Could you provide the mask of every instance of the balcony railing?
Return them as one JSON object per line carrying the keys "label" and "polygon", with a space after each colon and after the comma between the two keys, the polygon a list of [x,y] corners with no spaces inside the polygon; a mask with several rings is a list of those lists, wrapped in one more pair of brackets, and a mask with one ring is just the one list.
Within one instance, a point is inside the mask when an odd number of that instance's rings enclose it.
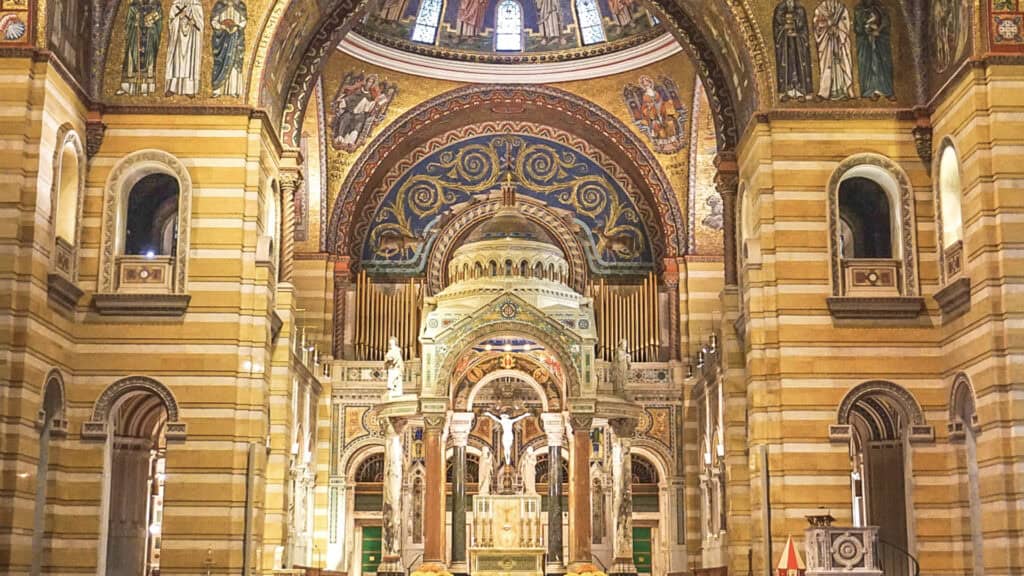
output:
{"label": "balcony railing", "polygon": [[960,275],[963,269],[963,241],[961,240],[948,247],[943,251],[946,279],[947,283],[955,279]]}
{"label": "balcony railing", "polygon": [[168,293],[172,291],[174,260],[172,256],[123,255],[117,259],[118,273],[118,292],[147,293]]}
{"label": "balcony railing", "polygon": [[901,261],[892,259],[860,259],[843,259],[842,264],[845,296],[899,296],[901,292]]}

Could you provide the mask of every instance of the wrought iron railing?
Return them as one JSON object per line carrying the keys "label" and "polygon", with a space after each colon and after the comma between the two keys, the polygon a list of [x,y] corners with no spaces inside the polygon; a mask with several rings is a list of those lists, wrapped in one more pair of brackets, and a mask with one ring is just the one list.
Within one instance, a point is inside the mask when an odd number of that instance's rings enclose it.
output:
{"label": "wrought iron railing", "polygon": [[920,576],[920,567],[916,558],[907,551],[902,548],[884,540],[878,539],[877,554],[879,566],[882,569],[884,576]]}

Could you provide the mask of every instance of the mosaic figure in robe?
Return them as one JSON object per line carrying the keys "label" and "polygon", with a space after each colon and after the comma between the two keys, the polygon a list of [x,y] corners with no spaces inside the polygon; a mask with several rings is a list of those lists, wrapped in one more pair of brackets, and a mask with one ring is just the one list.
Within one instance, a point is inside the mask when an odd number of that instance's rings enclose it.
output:
{"label": "mosaic figure in robe", "polygon": [[862,0],[855,10],[854,29],[857,36],[857,45],[858,63],[861,97],[877,99],[883,97],[894,100],[892,52],[891,47],[891,21],[886,11],[878,0]]}
{"label": "mosaic figure in robe", "polygon": [[844,100],[854,97],[851,49],[851,20],[848,9],[840,0],[824,0],[815,10],[813,21],[813,28],[819,59],[819,89],[817,93],[819,98],[829,100]]}
{"label": "mosaic figure in robe", "polygon": [[241,95],[243,66],[245,53],[245,31],[247,24],[247,8],[243,0],[218,0],[213,6],[211,14],[213,66],[212,71],[212,88],[214,97],[225,95],[237,97]]}
{"label": "mosaic figure in robe", "polygon": [[782,100],[806,98],[813,90],[809,36],[806,9],[796,0],[782,0],[775,9],[773,20],[777,73],[777,90]]}
{"label": "mosaic figure in robe", "polygon": [[194,97],[199,92],[203,32],[205,25],[203,7],[200,0],[175,0],[171,6],[168,34],[169,42],[165,78],[167,95],[180,94]]}
{"label": "mosaic figure in robe", "polygon": [[487,0],[461,0],[459,4],[456,19],[456,30],[459,36],[474,36],[479,34],[482,30]]}
{"label": "mosaic figure in robe", "polygon": [[120,86],[115,94],[122,95],[145,95],[155,92],[155,70],[161,35],[163,20],[162,6],[158,0],[131,0],[126,9],[125,24],[125,47]]}

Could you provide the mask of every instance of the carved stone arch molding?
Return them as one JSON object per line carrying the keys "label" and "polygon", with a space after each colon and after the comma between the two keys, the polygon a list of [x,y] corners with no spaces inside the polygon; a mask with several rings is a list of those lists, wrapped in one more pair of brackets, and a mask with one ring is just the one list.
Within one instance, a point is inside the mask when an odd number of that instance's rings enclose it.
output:
{"label": "carved stone arch molding", "polygon": [[187,433],[187,424],[181,421],[178,403],[169,389],[157,380],[143,376],[129,376],[115,382],[103,391],[95,403],[90,420],[83,423],[81,435],[84,440],[105,440],[109,433],[110,417],[119,400],[129,393],[142,392],[154,395],[160,399],[167,413],[167,419],[165,437],[168,442],[185,441]]}
{"label": "carved stone arch molding", "polygon": [[964,439],[968,426],[975,432],[980,432],[980,425],[976,409],[977,399],[973,385],[968,375],[962,371],[956,375],[950,388],[949,407],[949,418],[948,429],[950,441],[960,441]]}
{"label": "carved stone arch molding", "polygon": [[[58,128],[55,140],[55,147],[52,159],[51,169],[52,177],[50,193],[50,208],[49,221],[51,228],[51,243],[56,241],[57,209],[59,205],[60,178],[63,150],[69,143],[73,148],[78,162],[78,185],[75,212],[75,238],[67,239],[76,247],[80,246],[81,230],[81,224],[83,212],[88,161],[82,139],[72,124],[66,123]],[[73,278],[77,267],[73,267]],[[51,256],[54,249],[51,244]]]}
{"label": "carved stone arch molding", "polygon": [[[445,268],[461,239],[481,222],[489,218],[501,208],[501,201],[495,200],[476,204],[464,211],[451,220],[438,234],[427,261],[426,268],[427,292],[431,295],[438,293],[446,287],[450,280],[446,280],[447,272]],[[583,293],[586,286],[587,274],[587,262],[584,248],[578,236],[573,232],[565,221],[544,207],[521,198],[518,205],[523,214],[549,232],[563,250],[570,267],[570,286],[579,293]]]}
{"label": "carved stone arch molding", "polygon": [[384,452],[385,446],[383,438],[376,436],[363,437],[346,446],[339,457],[338,469],[346,480],[354,480],[354,476],[359,467],[366,459],[375,454]]}
{"label": "carved stone arch molding", "polygon": [[162,173],[176,178],[179,186],[178,231],[173,292],[179,294],[186,293],[187,271],[191,217],[192,180],[189,172],[183,163],[170,153],[156,149],[145,149],[131,153],[119,160],[108,176],[104,192],[103,204],[99,283],[99,293],[111,293],[116,291],[116,263],[119,247],[119,227],[124,224],[122,214],[131,188],[142,178],[151,174]]}
{"label": "carved stone arch molding", "polygon": [[862,399],[881,396],[890,400],[908,421],[908,437],[911,443],[934,442],[934,428],[926,422],[924,413],[916,399],[910,392],[900,385],[887,381],[875,380],[862,383],[854,387],[846,394],[837,411],[837,423],[829,425],[829,437],[832,442],[847,443],[852,439],[852,427],[850,417],[855,405]]}
{"label": "carved stone arch molding", "polygon": [[452,384],[450,377],[459,358],[472,346],[489,336],[507,333],[526,335],[536,339],[538,343],[550,349],[563,365],[569,397],[579,396],[581,388],[581,380],[571,348],[581,346],[575,339],[553,337],[550,330],[564,331],[561,326],[544,317],[540,317],[536,320],[544,326],[530,322],[516,319],[485,324],[460,337],[456,334],[454,339],[449,340],[442,337],[439,342],[444,357],[437,377],[436,390],[441,390],[444,396],[450,396],[450,388]]}
{"label": "carved stone arch molding", "polygon": [[899,218],[898,233],[903,272],[903,296],[918,296],[918,286],[916,240],[916,226],[914,193],[908,176],[900,165],[886,156],[874,153],[861,153],[849,157],[840,162],[832,174],[827,189],[830,262],[833,296],[842,296],[842,278],[840,244],[839,209],[839,192],[840,186],[849,172],[862,167],[870,167],[880,170],[894,181],[897,189],[892,191],[886,182],[874,181],[885,191],[890,201],[896,200]]}
{"label": "carved stone arch molding", "polygon": [[[41,431],[49,424],[51,436],[63,436],[67,434],[68,423],[66,419],[66,411],[67,407],[65,382],[62,372],[58,369],[54,368],[47,373],[40,391],[39,411],[37,415],[36,428]],[[48,401],[48,396],[51,392],[57,395],[52,404]]]}

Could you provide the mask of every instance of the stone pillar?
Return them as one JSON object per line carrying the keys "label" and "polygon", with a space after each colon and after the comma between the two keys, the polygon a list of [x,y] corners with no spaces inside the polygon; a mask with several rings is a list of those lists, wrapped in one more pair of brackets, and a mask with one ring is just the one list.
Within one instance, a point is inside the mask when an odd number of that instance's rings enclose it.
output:
{"label": "stone pillar", "polygon": [[632,486],[631,445],[636,427],[636,420],[629,418],[617,418],[610,421],[614,434],[612,446],[613,496],[613,509],[615,513],[614,536],[614,562],[609,574],[613,576],[636,576],[637,570],[633,562],[632,508]]}
{"label": "stone pillar", "polygon": [[148,441],[130,438],[115,438],[112,459],[112,468],[109,501],[109,519],[107,541],[106,575],[111,576],[136,576],[145,564],[148,521],[147,515],[149,494],[150,451]]}
{"label": "stone pillar", "polygon": [[562,415],[558,413],[543,413],[541,418],[547,438],[548,450],[548,514],[547,563],[544,572],[549,576],[556,576],[565,573],[563,558],[563,527],[561,497],[562,499],[561,455],[564,433],[564,423]]}
{"label": "stone pillar", "polygon": [[467,512],[465,474],[466,466],[466,448],[474,417],[473,413],[455,413],[452,417],[450,432],[453,444],[452,531],[451,556],[451,564],[450,571],[456,576],[463,576],[468,575],[469,571],[467,560],[467,526],[466,522]]}
{"label": "stone pillar", "polygon": [[445,558],[444,550],[445,522],[445,491],[444,454],[441,440],[446,418],[444,414],[424,414],[424,437],[423,441],[425,465],[425,484],[423,517],[424,525],[424,545],[423,562],[428,563],[443,563]]}
{"label": "stone pillar", "polygon": [[686,573],[687,565],[687,553],[685,535],[686,526],[685,503],[685,484],[683,478],[673,478],[666,486],[660,489],[660,499],[662,510],[662,522],[667,532],[665,540],[669,547],[667,576],[680,576]]}
{"label": "stone pillar", "polygon": [[736,230],[735,216],[739,177],[737,159],[735,153],[730,151],[721,151],[716,156],[714,162],[717,171],[715,179],[716,187],[723,200],[723,222],[725,283],[728,287],[737,285]]}
{"label": "stone pillar", "polygon": [[404,459],[401,435],[407,420],[397,417],[381,418],[381,428],[385,431],[384,474],[382,516],[382,563],[377,570],[378,576],[404,576],[405,572],[401,562],[402,523],[401,504],[401,491]]}
{"label": "stone pillar", "polygon": [[303,180],[298,168],[294,168],[280,171],[279,178],[281,216],[280,277],[281,282],[291,283],[293,280],[294,258],[295,196]]}
{"label": "stone pillar", "polygon": [[570,552],[571,563],[592,562],[590,483],[590,473],[589,464],[591,449],[590,433],[593,417],[589,414],[572,414],[571,418],[573,442],[571,455],[572,481],[570,488],[571,531]]}

